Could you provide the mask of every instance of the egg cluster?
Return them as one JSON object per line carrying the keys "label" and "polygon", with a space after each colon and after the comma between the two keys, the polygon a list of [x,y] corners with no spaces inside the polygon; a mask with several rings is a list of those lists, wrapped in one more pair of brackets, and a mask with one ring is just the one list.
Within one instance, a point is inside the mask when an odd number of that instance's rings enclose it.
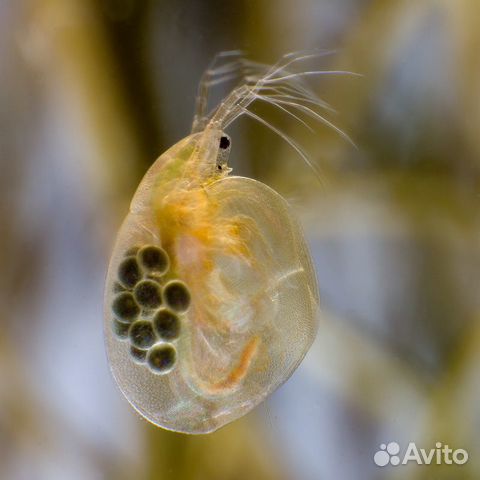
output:
{"label": "egg cluster", "polygon": [[128,250],[118,268],[117,279],[114,285],[114,296],[112,307],[113,316],[112,325],[113,330],[119,340],[130,341],[130,353],[134,361],[148,366],[152,372],[159,374],[167,373],[175,367],[177,354],[174,342],[179,338],[181,331],[181,323],[180,316],[188,310],[191,300],[191,296],[187,286],[179,280],[165,280],[170,267],[170,260],[164,249],[154,245],[146,245]]}

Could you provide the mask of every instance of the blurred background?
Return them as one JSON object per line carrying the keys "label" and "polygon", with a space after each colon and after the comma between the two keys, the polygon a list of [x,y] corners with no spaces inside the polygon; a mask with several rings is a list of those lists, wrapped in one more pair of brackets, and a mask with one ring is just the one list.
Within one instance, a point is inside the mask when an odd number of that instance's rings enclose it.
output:
{"label": "blurred background", "polygon": [[[209,0],[0,0],[0,236],[2,272],[0,294],[0,480],[153,479],[209,480],[480,479],[480,105],[480,5],[476,0],[386,1],[374,0]],[[327,118],[353,138],[356,149],[328,127],[318,125],[313,135],[284,115],[270,112],[268,118],[302,145],[321,172],[320,183],[290,147],[264,127],[244,117],[231,127],[233,172],[262,180],[288,199],[301,220],[315,260],[323,310],[318,337],[305,360],[289,381],[251,414],[208,436],[187,436],[160,430],[140,418],[123,399],[110,374],[103,346],[102,305],[104,275],[114,238],[137,184],[155,158],[190,131],[198,79],[216,52],[242,48],[251,59],[273,64],[286,51],[329,49],[332,53],[313,62],[316,69],[345,69],[364,76],[308,78],[309,86],[338,111]],[[469,451],[467,465],[376,466],[372,458],[381,444],[393,441],[430,449],[438,442]]]}

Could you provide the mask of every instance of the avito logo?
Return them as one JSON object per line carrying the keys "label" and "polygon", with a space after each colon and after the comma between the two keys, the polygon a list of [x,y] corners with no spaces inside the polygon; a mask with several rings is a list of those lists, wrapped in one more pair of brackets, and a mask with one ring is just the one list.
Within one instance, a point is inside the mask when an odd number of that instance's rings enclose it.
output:
{"label": "avito logo", "polygon": [[414,462],[420,465],[428,465],[433,463],[451,465],[451,464],[462,465],[466,463],[469,457],[468,452],[464,449],[458,449],[454,450],[447,445],[442,445],[441,441],[435,444],[435,448],[429,449],[418,448],[414,442],[409,443],[403,455],[401,455],[401,450],[400,445],[396,442],[391,442],[387,444],[381,444],[379,449],[375,454],[373,458],[376,465],[382,467],[389,465],[397,466],[400,465],[405,465],[410,462]]}

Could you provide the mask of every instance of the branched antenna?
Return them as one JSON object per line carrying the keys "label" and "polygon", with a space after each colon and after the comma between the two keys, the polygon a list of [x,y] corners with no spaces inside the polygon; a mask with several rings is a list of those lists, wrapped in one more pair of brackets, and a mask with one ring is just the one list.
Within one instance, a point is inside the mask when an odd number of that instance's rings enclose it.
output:
{"label": "branched antenna", "polygon": [[[321,57],[332,53],[331,50],[311,53],[297,52],[286,54],[273,66],[256,62],[243,58],[240,51],[222,52],[217,56],[202,77],[197,100],[197,110],[192,131],[200,131],[209,124],[216,128],[225,129],[241,116],[245,115],[261,123],[278,135],[290,145],[313,171],[319,177],[318,171],[301,148],[287,135],[262,117],[251,111],[252,104],[256,101],[261,101],[273,106],[293,118],[309,130],[314,130],[300,115],[316,121],[333,130],[353,146],[356,146],[347,134],[324,116],[320,111],[336,112],[329,104],[317,96],[302,80],[307,77],[329,75],[358,75],[354,73],[342,70],[324,70],[292,71],[295,66],[309,59]],[[236,78],[240,79],[239,85],[210,113],[206,115],[208,92],[209,88]],[[215,68],[216,61],[227,58],[230,60],[226,63]]]}

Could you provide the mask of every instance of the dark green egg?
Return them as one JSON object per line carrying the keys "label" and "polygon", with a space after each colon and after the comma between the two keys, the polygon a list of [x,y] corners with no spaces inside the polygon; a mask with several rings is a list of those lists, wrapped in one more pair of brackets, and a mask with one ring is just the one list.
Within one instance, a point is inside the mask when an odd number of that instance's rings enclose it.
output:
{"label": "dark green egg", "polygon": [[118,271],[118,279],[123,286],[131,290],[138,282],[141,278],[141,272],[137,261],[135,257],[129,257],[122,261],[119,266]]}
{"label": "dark green egg", "polygon": [[138,251],[137,256],[139,262],[142,267],[146,270],[151,273],[163,274],[168,270],[169,266],[169,259],[168,255],[165,250],[160,247],[152,245],[148,245],[143,247]]}
{"label": "dark green egg", "polygon": [[180,281],[175,280],[170,282],[164,287],[163,292],[163,297],[167,305],[172,309],[178,312],[185,312],[189,308],[191,301],[191,296],[189,291],[187,287],[184,283]]}
{"label": "dark green egg", "polygon": [[140,320],[132,324],[129,331],[129,336],[131,344],[135,347],[139,349],[147,349],[153,345],[156,338],[151,323],[147,321]]}
{"label": "dark green egg", "polygon": [[127,322],[132,322],[139,315],[140,309],[132,294],[128,292],[124,292],[115,297],[112,305],[112,309],[114,313],[120,321]]}
{"label": "dark green egg", "polygon": [[176,350],[172,345],[168,344],[159,344],[150,349],[147,355],[147,363],[151,370],[155,373],[160,373],[158,374],[166,373],[171,370],[174,366],[176,361]]}
{"label": "dark green egg", "polygon": [[180,333],[180,320],[178,316],[170,310],[161,308],[155,315],[153,321],[153,327],[158,337],[164,340],[173,340],[178,338]]}
{"label": "dark green egg", "polygon": [[136,299],[140,306],[147,309],[153,309],[158,307],[162,304],[161,290],[160,286],[155,282],[151,280],[143,280],[137,284],[134,290],[134,295]]}

